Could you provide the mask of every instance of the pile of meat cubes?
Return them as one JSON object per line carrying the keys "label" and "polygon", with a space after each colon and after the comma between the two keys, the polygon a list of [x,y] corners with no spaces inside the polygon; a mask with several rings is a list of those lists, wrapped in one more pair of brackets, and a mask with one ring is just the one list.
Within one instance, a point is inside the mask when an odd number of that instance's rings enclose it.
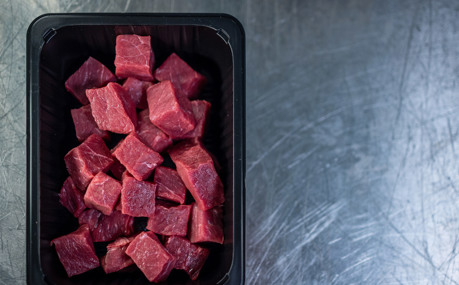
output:
{"label": "pile of meat cubes", "polygon": [[[78,220],[80,227],[75,231],[51,241],[69,277],[80,274],[100,266],[108,274],[135,264],[151,283],[166,280],[173,269],[184,270],[192,280],[196,280],[209,254],[208,243],[223,244],[222,207],[224,200],[223,185],[214,166],[213,158],[201,142],[211,104],[205,100],[196,100],[206,81],[205,77],[194,70],[174,52],[154,71],[155,62],[150,36],[120,35],[116,38],[115,74],[91,56],[65,83],[65,88],[79,100],[83,107],[71,110],[77,137],[81,144],[70,150],[64,158],[69,175],[63,185],[59,195],[60,201]],[[134,232],[135,217],[145,217],[149,220],[145,231]],[[106,254],[100,258],[95,254],[94,243],[108,242]],[[111,133],[124,134],[124,138],[110,150],[105,143],[111,141]],[[162,166],[164,154],[169,155],[176,169]],[[192,198],[186,196],[188,190]]]}

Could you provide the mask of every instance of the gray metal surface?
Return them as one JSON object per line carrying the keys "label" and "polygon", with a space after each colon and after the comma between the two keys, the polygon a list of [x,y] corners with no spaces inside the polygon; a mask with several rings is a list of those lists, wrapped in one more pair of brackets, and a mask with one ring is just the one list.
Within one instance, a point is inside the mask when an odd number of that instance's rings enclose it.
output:
{"label": "gray metal surface", "polygon": [[27,26],[36,16],[48,12],[225,12],[235,15],[245,26],[247,41],[247,245],[246,284],[459,284],[458,238],[459,234],[459,82],[459,23],[458,18],[459,2],[455,1],[129,1],[61,1],[3,0],[0,7],[0,284],[25,284],[25,43]]}

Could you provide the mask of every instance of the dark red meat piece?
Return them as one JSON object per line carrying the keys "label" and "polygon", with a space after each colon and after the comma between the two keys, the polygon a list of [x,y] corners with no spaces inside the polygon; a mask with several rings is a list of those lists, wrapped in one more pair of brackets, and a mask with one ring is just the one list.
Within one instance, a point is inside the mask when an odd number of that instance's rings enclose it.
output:
{"label": "dark red meat piece", "polygon": [[71,109],[71,113],[75,128],[77,139],[81,142],[83,141],[92,134],[98,135],[104,139],[108,139],[109,135],[107,131],[103,131],[99,129],[92,115],[90,105],[86,105],[81,107],[77,109]]}
{"label": "dark red meat piece", "polygon": [[192,108],[196,123],[196,127],[191,131],[181,137],[181,139],[200,138],[204,135],[205,128],[206,126],[206,122],[211,106],[212,105],[208,102],[203,100],[193,100],[195,101],[191,101]]}
{"label": "dark red meat piece", "polygon": [[118,201],[121,191],[122,186],[118,181],[104,173],[100,172],[94,177],[88,186],[86,192],[84,196],[84,201],[87,207],[97,209],[105,215],[109,215],[112,213],[115,206]]}
{"label": "dark red meat piece", "polygon": [[71,177],[68,177],[64,182],[59,195],[60,200],[59,200],[62,205],[71,213],[78,218],[85,209],[86,207],[83,199],[83,195],[75,186]]}
{"label": "dark red meat piece", "polygon": [[186,97],[178,95],[170,81],[163,81],[152,86],[147,89],[147,96],[149,111],[150,121],[173,139],[181,137],[194,129],[196,124],[192,110],[192,106],[190,101]]}
{"label": "dark red meat piece", "polygon": [[217,243],[222,244],[224,240],[223,228],[222,219],[222,208],[218,206],[209,210],[204,211],[199,207],[195,204],[193,204],[191,214],[190,237],[189,235],[191,243],[206,242],[213,242]]}
{"label": "dark red meat piece", "polygon": [[153,232],[142,232],[131,242],[126,250],[126,254],[131,257],[140,270],[141,270],[150,282],[159,282],[165,280],[169,275],[175,264],[175,259],[163,246]]}
{"label": "dark red meat piece", "polygon": [[186,196],[186,188],[176,170],[161,166],[156,168],[154,176],[154,182],[157,186],[157,198],[160,198],[176,202],[180,204],[184,204]]}
{"label": "dark red meat piece", "polygon": [[111,166],[110,168],[110,172],[114,175],[113,176],[119,180],[123,179],[122,178],[122,174],[126,171],[126,168],[120,163],[116,157],[113,157],[114,162]]}
{"label": "dark red meat piece", "polygon": [[107,171],[113,162],[112,155],[102,139],[98,135],[92,134],[83,143],[69,151],[64,158],[67,169],[75,184],[80,190],[84,191],[91,180],[97,173]]}
{"label": "dark red meat piece", "polygon": [[132,177],[126,175],[123,179],[123,186],[121,192],[121,201],[122,213],[125,214],[136,217],[149,217],[154,214],[155,206],[155,199],[156,185],[152,183],[143,181],[139,181]]}
{"label": "dark red meat piece", "polygon": [[122,86],[127,92],[130,96],[130,98],[134,104],[138,109],[144,109],[148,108],[146,97],[146,90],[154,83],[147,81],[142,81],[137,79],[133,77],[128,77]]}
{"label": "dark red meat piece", "polygon": [[102,213],[95,209],[87,209],[78,217],[78,221],[80,225],[86,224],[88,225],[91,232],[96,228],[98,227],[98,224],[100,219],[103,215]]}
{"label": "dark red meat piece", "polygon": [[126,137],[113,153],[113,154],[126,168],[136,179],[140,180],[144,180],[150,176],[156,166],[160,165],[164,161],[160,154],[151,149],[139,140],[139,139],[135,133],[132,133]]}
{"label": "dark red meat piece", "polygon": [[91,234],[92,238],[94,242],[102,242],[111,241],[121,236],[129,236],[134,232],[133,225],[134,221],[133,217],[123,214],[119,211],[114,211],[111,215],[107,216],[98,211],[94,209],[89,209],[83,212],[79,218],[79,225],[88,224]]}
{"label": "dark red meat piece", "polygon": [[116,38],[116,50],[115,65],[116,69],[115,72],[117,77],[120,78],[134,77],[140,80],[149,81],[153,80],[152,70],[155,62],[154,55],[151,45],[151,40],[150,36],[126,35],[118,35]]}
{"label": "dark red meat piece", "polygon": [[135,263],[133,261],[125,252],[129,244],[135,237],[125,238],[127,237],[121,237],[111,243],[107,247],[107,251],[106,255],[101,258],[101,265],[107,274],[118,271],[131,265]]}
{"label": "dark red meat piece", "polygon": [[188,224],[191,209],[191,205],[182,205],[175,207],[166,207],[159,205],[155,205],[155,214],[148,219],[147,229],[148,229],[158,234],[163,235],[169,236],[173,235],[180,236],[187,236]]}
{"label": "dark red meat piece", "polygon": [[99,260],[96,256],[88,225],[81,226],[75,231],[69,234],[62,236],[51,241],[51,245],[54,244],[59,258],[65,269],[67,274],[69,277],[86,272],[99,266]]}
{"label": "dark red meat piece", "polygon": [[110,70],[101,63],[95,59],[90,56],[77,71],[69,77],[65,83],[65,87],[69,92],[75,96],[81,104],[85,105],[89,104],[88,98],[87,98],[85,93],[86,89],[94,88],[98,88],[104,86],[109,82],[113,82],[116,81],[116,78]]}
{"label": "dark red meat piece", "polygon": [[91,104],[92,115],[99,129],[121,134],[127,134],[135,130],[137,121],[135,105],[134,104],[129,97],[124,88],[117,83],[110,83],[106,86],[101,88],[87,90],[86,94]]}
{"label": "dark red meat piece", "polygon": [[173,84],[179,94],[188,98],[195,98],[199,93],[206,82],[206,78],[202,75],[194,70],[184,61],[180,57],[173,52],[164,62],[159,68],[157,68],[154,75],[157,80],[160,81],[170,80]]}
{"label": "dark red meat piece", "polygon": [[214,207],[223,203],[224,199],[223,185],[215,169],[212,158],[199,142],[184,141],[169,149],[170,156],[177,168],[178,173],[186,186],[201,209],[206,210]]}
{"label": "dark red meat piece", "polygon": [[196,280],[210,253],[208,249],[202,247],[192,243],[185,238],[177,236],[170,236],[167,240],[165,244],[166,249],[174,256],[176,260],[174,268],[177,269],[186,271],[192,280]]}
{"label": "dark red meat piece", "polygon": [[151,148],[155,151],[159,153],[161,152],[172,144],[172,139],[166,134],[158,128],[152,124],[149,118],[149,111],[150,110],[146,109],[138,113],[138,126],[137,133],[141,141]]}

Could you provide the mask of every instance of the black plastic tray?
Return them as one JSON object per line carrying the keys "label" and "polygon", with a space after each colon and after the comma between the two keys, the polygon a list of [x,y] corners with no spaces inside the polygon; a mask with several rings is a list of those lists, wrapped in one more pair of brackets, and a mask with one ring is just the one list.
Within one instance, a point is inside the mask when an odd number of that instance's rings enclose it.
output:
{"label": "black plastic tray", "polygon": [[175,273],[163,284],[244,284],[244,275],[245,173],[245,51],[244,32],[240,23],[232,16],[221,14],[46,14],[32,21],[27,34],[27,147],[28,153],[27,172],[27,284],[148,284],[147,280],[138,269],[105,275],[101,268],[71,278],[67,277],[54,249],[49,245],[52,239],[75,230],[78,222],[58,202],[58,192],[67,175],[63,158],[66,152],[78,144],[74,132],[70,109],[80,105],[65,89],[64,82],[90,55],[99,60],[113,71],[115,38],[117,34],[132,33],[151,36],[157,64],[161,63],[171,52],[175,52],[209,79],[202,97],[212,103],[209,131],[204,140],[204,144],[216,156],[222,167],[220,175],[225,186],[224,224],[225,244],[214,248],[197,281],[191,282],[185,274]]}

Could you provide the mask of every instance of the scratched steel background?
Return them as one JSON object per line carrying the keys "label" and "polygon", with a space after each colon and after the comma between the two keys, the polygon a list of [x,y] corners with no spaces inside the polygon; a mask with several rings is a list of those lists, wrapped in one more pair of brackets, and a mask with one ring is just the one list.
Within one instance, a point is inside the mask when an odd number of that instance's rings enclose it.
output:
{"label": "scratched steel background", "polygon": [[0,8],[0,284],[25,284],[25,141],[25,49],[26,29],[34,17],[47,12],[225,12],[235,15],[245,26],[247,41],[247,245],[246,284],[459,284],[459,221],[459,140],[459,2],[446,0],[434,1],[180,1],[143,1],[1,0]]}

